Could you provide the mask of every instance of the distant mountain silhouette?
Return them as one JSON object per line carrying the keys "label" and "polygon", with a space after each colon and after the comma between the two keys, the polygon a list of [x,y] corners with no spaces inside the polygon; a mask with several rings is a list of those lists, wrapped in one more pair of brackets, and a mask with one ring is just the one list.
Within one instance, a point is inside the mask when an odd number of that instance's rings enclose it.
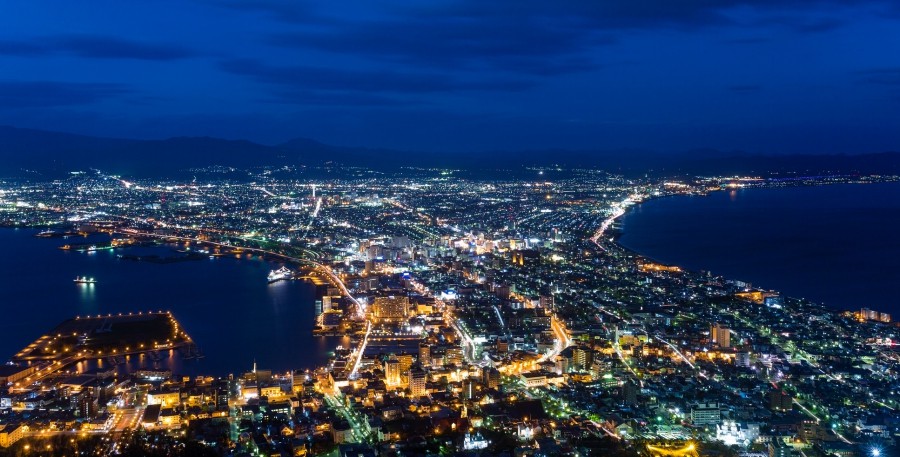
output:
{"label": "distant mountain silhouette", "polygon": [[57,132],[0,126],[0,177],[57,177],[72,171],[93,168],[132,177],[176,177],[189,169],[214,165],[243,168],[271,165],[302,165],[313,166],[327,164],[367,167],[384,170],[393,170],[403,167],[449,167],[472,170],[519,170],[527,166],[592,167],[629,175],[650,174],[660,176],[683,175],[799,173],[812,175],[826,173],[900,174],[900,152],[851,155],[756,155],[738,151],[726,152],[709,149],[699,149],[676,154],[667,154],[637,149],[602,151],[576,151],[559,149],[442,154],[384,149],[331,146],[309,138],[299,138],[274,146],[264,145],[244,140],[229,140],[207,137],[179,137],[162,140],[144,140],[95,137]]}
{"label": "distant mountain silhouette", "polygon": [[33,171],[40,174],[55,175],[92,167],[129,176],[145,176],[219,163],[237,166],[247,166],[275,159],[278,150],[244,140],[236,141],[205,137],[179,137],[162,140],[142,140],[94,137],[64,133],[0,126],[0,156],[4,157],[0,165],[0,175],[21,175],[23,170]]}

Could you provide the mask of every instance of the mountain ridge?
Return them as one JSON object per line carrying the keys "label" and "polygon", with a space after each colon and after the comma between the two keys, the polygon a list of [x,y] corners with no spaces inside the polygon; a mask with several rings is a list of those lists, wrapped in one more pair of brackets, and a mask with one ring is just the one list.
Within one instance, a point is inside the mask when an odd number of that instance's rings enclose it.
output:
{"label": "mountain ridge", "polygon": [[170,176],[189,169],[216,165],[241,168],[261,166],[341,164],[387,170],[405,167],[438,167],[468,169],[501,169],[531,166],[554,166],[597,168],[628,175],[648,174],[663,175],[751,173],[865,173],[900,174],[900,152],[824,155],[768,155],[700,148],[678,153],[667,153],[635,148],[608,150],[574,150],[550,148],[523,151],[501,150],[446,154],[376,148],[334,146],[309,138],[300,137],[275,145],[266,145],[243,139],[232,140],[206,136],[183,136],[152,140],[102,137],[0,125],[0,176],[19,176],[30,173],[53,176],[88,168],[96,168],[125,176],[144,177]]}

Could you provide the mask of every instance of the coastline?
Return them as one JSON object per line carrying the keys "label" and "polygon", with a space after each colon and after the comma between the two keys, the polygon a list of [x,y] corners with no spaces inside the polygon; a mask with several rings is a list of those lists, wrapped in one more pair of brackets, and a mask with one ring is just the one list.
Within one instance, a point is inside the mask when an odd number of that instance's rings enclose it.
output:
{"label": "coastline", "polygon": [[[275,369],[291,367],[299,370],[318,366],[326,361],[328,353],[341,343],[341,338],[315,335],[314,302],[323,293],[313,281],[302,278],[289,282],[298,284],[288,287],[271,287],[266,282],[264,273],[277,266],[278,261],[254,255],[251,262],[245,257],[224,256],[241,262],[202,261],[182,262],[128,261],[108,252],[78,253],[56,249],[56,245],[65,241],[33,237],[41,229],[34,227],[17,227],[7,231],[7,243],[23,244],[10,259],[31,256],[33,263],[52,263],[73,274],[88,274],[99,278],[97,285],[73,288],[69,272],[38,280],[31,267],[21,271],[21,287],[13,287],[7,306],[22,306],[26,303],[46,303],[46,312],[30,314],[26,325],[20,327],[20,332],[6,336],[6,357],[11,357],[37,335],[43,334],[60,322],[77,316],[137,313],[149,309],[167,309],[172,311],[198,345],[204,348],[206,360],[186,363],[180,359],[173,365],[180,373],[225,375],[239,372],[255,358]],[[240,344],[226,344],[222,350],[214,350],[225,336],[221,329],[234,329],[252,321],[259,325],[274,326],[271,333],[290,336],[279,338],[273,337],[245,348]],[[55,287],[49,296],[33,296],[37,282],[63,282],[67,287]],[[252,310],[245,303],[266,304],[248,320],[234,319],[228,316],[243,316]],[[289,353],[271,352],[267,347],[303,347],[305,352],[295,350]],[[219,302],[234,297],[226,312],[218,312]],[[296,335],[283,320],[301,328]],[[7,269],[14,271],[16,260],[7,260]],[[190,290],[187,294],[174,293],[171,289]],[[206,328],[200,327],[211,318],[214,323]],[[167,252],[173,246],[161,245],[157,247]],[[230,278],[221,285],[215,278]],[[167,287],[156,287],[163,282]],[[226,362],[233,358],[236,363]]]}
{"label": "coastline", "polygon": [[[785,186],[783,180],[776,183],[780,185],[757,185],[744,187],[737,189],[729,188],[709,189],[705,192],[688,194],[672,193],[656,196],[650,195],[641,201],[629,207],[625,213],[612,217],[609,226],[600,244],[607,244],[635,256],[639,260],[643,260],[662,265],[678,267],[684,271],[695,274],[709,274],[730,281],[746,282],[753,289],[776,293],[783,297],[806,302],[817,305],[836,313],[858,312],[860,308],[841,304],[837,305],[824,303],[817,300],[783,292],[781,288],[768,286],[756,280],[750,281],[742,279],[737,275],[717,271],[716,267],[708,268],[686,267],[682,262],[663,260],[657,255],[653,255],[639,251],[622,243],[622,237],[627,233],[623,225],[615,227],[616,223],[622,224],[623,219],[634,214],[640,206],[648,203],[671,199],[673,197],[710,196],[725,191],[783,190],[802,188],[821,188],[842,185],[860,185],[889,184],[900,185],[900,180],[894,179],[885,179],[872,182],[824,182],[812,184],[806,183],[798,183]],[[874,310],[894,314],[895,310],[885,308],[878,306],[866,306]],[[693,236],[699,236],[696,232]]]}

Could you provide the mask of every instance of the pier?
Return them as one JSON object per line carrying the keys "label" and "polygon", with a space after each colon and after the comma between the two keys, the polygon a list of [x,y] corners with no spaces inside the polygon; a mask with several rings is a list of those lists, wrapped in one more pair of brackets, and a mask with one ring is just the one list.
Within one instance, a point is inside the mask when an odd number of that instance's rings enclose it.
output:
{"label": "pier", "polygon": [[33,373],[15,384],[23,387],[47,377],[73,364],[86,360],[100,358],[117,358],[123,356],[185,347],[194,348],[194,344],[190,337],[186,334],[170,312],[158,311],[154,312],[125,313],[90,316],[79,316],[65,321],[21,350],[10,361],[22,367],[36,367]]}

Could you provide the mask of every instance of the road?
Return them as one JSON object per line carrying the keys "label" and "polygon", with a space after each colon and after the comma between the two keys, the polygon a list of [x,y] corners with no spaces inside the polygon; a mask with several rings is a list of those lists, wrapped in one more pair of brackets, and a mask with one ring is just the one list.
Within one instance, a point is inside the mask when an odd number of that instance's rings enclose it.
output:
{"label": "road", "polygon": [[128,429],[135,430],[138,426],[143,416],[144,411],[144,407],[136,407],[134,408],[120,409],[115,412],[115,416],[113,426],[109,431],[115,433],[120,433]]}
{"label": "road", "polygon": [[558,355],[563,350],[570,345],[571,342],[567,330],[563,324],[553,315],[551,318],[551,329],[554,334],[555,340],[553,349],[542,356],[541,361],[549,360]]}
{"label": "road", "polygon": [[[127,228],[119,229],[119,233],[131,236],[138,236],[162,239],[186,241],[227,248],[239,248],[245,251],[278,258],[286,261],[314,266],[317,270],[326,274],[333,284],[337,286],[343,295],[350,299],[356,308],[358,317],[365,319],[366,313],[366,307],[353,296],[339,276],[328,266],[312,260],[294,257],[268,250],[258,248],[244,247],[190,237],[149,233]],[[371,323],[367,321],[367,330],[362,343],[355,353],[355,360],[349,377],[354,377],[358,368],[366,346],[371,329]]]}

